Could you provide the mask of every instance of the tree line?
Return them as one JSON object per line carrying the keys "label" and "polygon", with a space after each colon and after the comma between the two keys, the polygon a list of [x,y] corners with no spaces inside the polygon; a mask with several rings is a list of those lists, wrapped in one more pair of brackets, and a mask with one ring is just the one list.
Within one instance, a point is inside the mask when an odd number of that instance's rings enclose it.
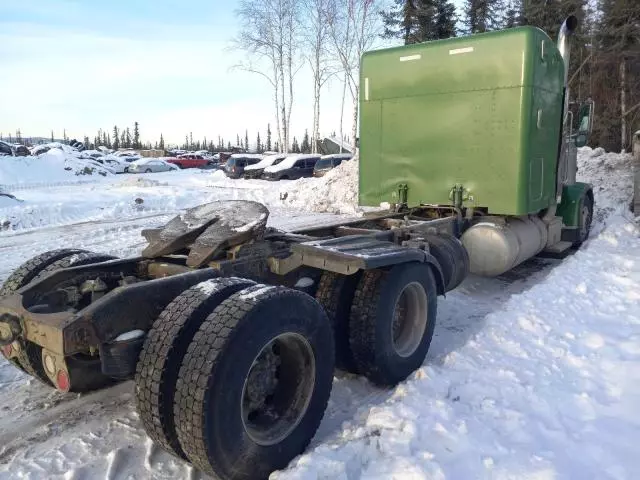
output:
{"label": "tree line", "polygon": [[452,4],[446,0],[394,0],[392,8],[382,12],[385,38],[399,38],[406,44],[527,25],[539,27],[555,40],[562,22],[568,15],[575,15],[579,21],[579,28],[572,40],[572,51],[570,63],[569,86],[573,99],[578,102],[588,99],[595,101],[596,111],[593,131],[590,141],[592,146],[601,146],[608,150],[617,151],[630,149],[633,133],[640,128],[640,0],[465,0],[460,18]]}
{"label": "tree line", "polygon": [[[138,122],[134,122],[133,129],[114,126],[109,132],[100,129],[92,139],[84,135],[84,145],[86,149],[94,149],[100,146],[116,150],[121,148],[142,149],[158,149],[162,150],[179,149],[190,151],[207,151],[211,153],[217,152],[238,150],[246,152],[252,151],[258,153],[263,153],[267,151],[279,151],[279,141],[272,142],[271,124],[267,125],[265,141],[261,140],[260,131],[256,135],[254,143],[250,143],[247,129],[243,137],[237,133],[235,143],[225,140],[222,136],[218,136],[216,141],[210,139],[194,140],[192,133],[186,134],[184,144],[165,145],[164,135],[160,133],[160,139],[153,144],[148,141],[143,143],[140,139],[140,127]],[[312,149],[310,138],[306,129],[304,136],[300,143],[294,135],[289,151],[293,153],[311,153]],[[63,141],[68,142],[69,140],[64,129]],[[51,136],[51,142],[55,141],[53,130]]]}

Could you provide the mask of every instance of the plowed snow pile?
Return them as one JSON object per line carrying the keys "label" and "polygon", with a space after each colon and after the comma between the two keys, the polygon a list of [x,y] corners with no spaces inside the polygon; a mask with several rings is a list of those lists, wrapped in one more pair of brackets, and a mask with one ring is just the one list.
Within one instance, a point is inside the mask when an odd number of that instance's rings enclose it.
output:
{"label": "plowed snow pile", "polygon": [[59,149],[53,149],[37,157],[32,156],[18,157],[3,156],[0,161],[0,185],[9,191],[29,186],[45,186],[64,182],[81,183],[112,175],[111,173],[95,161],[78,158],[71,153],[66,153]]}
{"label": "plowed snow pile", "polygon": [[352,215],[358,213],[358,158],[356,155],[353,159],[343,162],[337,167],[326,173],[322,178],[305,178],[295,181],[280,190],[281,196],[286,193],[286,197],[283,202],[284,206],[310,211],[335,213]]}

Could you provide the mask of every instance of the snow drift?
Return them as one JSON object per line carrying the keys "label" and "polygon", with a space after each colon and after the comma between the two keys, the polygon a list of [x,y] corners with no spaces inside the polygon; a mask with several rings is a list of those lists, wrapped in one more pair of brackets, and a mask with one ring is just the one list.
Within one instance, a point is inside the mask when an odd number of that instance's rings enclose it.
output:
{"label": "snow drift", "polygon": [[63,182],[70,182],[77,183],[111,175],[110,171],[98,163],[92,160],[77,158],[76,152],[66,151],[56,148],[50,150],[38,156],[14,157],[3,157],[0,163],[0,183],[6,191],[27,186],[40,186],[56,184]]}
{"label": "snow drift", "polygon": [[283,206],[315,212],[326,212],[352,215],[360,212],[358,205],[358,157],[356,156],[350,160],[343,161],[339,166],[328,171],[324,176],[317,178],[306,178],[300,179],[280,189],[280,196],[283,200]]}

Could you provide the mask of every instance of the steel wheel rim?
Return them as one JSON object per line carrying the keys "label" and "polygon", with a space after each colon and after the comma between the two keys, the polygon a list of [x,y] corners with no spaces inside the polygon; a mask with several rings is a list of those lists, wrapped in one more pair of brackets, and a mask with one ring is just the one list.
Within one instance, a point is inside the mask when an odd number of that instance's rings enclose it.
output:
{"label": "steel wheel rim", "polygon": [[590,217],[590,213],[589,209],[587,205],[583,205],[582,208],[581,214],[582,218],[580,234],[581,234],[581,239],[585,239],[589,229]]}
{"label": "steel wheel rim", "polygon": [[428,301],[426,293],[423,286],[417,282],[412,282],[403,289],[398,298],[394,307],[393,318],[391,326],[392,345],[395,352],[401,357],[407,358],[414,353],[418,348],[420,344],[428,323]]}
{"label": "steel wheel rim", "polygon": [[256,356],[249,371],[246,375],[240,401],[243,426],[248,436],[257,444],[264,446],[270,446],[281,442],[297,427],[307,411],[314,389],[316,373],[315,358],[311,345],[302,335],[295,333],[285,333],[277,336],[267,343]]}

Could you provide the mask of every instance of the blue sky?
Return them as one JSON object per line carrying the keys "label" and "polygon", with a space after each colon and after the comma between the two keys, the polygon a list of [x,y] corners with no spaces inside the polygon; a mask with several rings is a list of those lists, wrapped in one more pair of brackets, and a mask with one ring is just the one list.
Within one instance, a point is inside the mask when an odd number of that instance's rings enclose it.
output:
{"label": "blue sky", "polygon": [[[231,49],[231,41],[236,34],[235,0],[108,0],[2,0],[0,20],[0,132],[5,136],[19,128],[26,135],[49,135],[52,128],[57,138],[65,128],[68,135],[80,138],[86,134],[93,138],[99,128],[110,129],[115,125],[127,127],[139,121],[143,140],[156,141],[162,131],[167,141],[183,142],[186,133],[193,132],[194,139],[223,137],[232,141],[248,127],[251,141],[258,130],[263,136],[268,122],[274,123],[271,91],[267,82],[258,76],[231,68],[243,59],[243,53]],[[298,76],[292,115],[293,134],[300,137],[312,121],[312,87],[309,73],[303,69]],[[321,130],[327,133],[338,128],[341,88],[336,81],[323,91]],[[350,131],[350,103],[345,111],[345,130]]]}

